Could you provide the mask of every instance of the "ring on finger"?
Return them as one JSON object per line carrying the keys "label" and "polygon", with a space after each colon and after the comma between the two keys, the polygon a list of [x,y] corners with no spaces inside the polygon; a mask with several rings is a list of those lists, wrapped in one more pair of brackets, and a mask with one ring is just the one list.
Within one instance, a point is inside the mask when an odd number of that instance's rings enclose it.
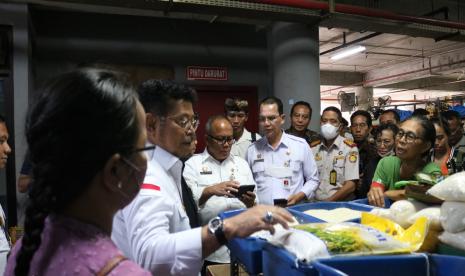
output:
{"label": "ring on finger", "polygon": [[264,221],[269,224],[271,224],[273,221],[273,213],[271,211],[267,211],[264,217]]}

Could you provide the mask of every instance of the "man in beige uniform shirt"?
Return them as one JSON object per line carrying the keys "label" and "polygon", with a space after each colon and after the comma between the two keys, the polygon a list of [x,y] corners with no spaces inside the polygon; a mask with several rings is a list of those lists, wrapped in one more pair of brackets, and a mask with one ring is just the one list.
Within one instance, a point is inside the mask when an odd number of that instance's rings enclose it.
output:
{"label": "man in beige uniform shirt", "polygon": [[316,200],[321,201],[343,201],[355,199],[354,193],[356,184],[359,178],[359,159],[358,150],[355,143],[351,140],[338,135],[342,126],[342,115],[339,109],[335,107],[328,107],[323,112],[321,118],[321,132],[323,139],[312,144],[312,149],[317,166],[320,179],[320,183],[316,191]]}

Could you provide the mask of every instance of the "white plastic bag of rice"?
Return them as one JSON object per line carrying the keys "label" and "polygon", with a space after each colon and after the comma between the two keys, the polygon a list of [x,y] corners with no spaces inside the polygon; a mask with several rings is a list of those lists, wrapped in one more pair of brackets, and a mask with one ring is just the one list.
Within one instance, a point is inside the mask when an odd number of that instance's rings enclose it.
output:
{"label": "white plastic bag of rice", "polygon": [[465,202],[451,202],[447,201],[442,204],[441,209],[440,220],[443,227],[445,231],[452,233],[456,233],[460,232],[465,231]]}
{"label": "white plastic bag of rice", "polygon": [[440,231],[442,231],[442,226],[440,220],[441,208],[440,206],[437,206],[433,207],[429,207],[421,210],[408,218],[407,223],[408,221],[409,225],[413,224],[416,220],[417,219],[421,217],[425,217],[428,219],[429,223],[429,228],[433,230]]}
{"label": "white plastic bag of rice", "polygon": [[439,240],[444,243],[453,247],[463,250],[465,250],[465,232],[454,233],[444,232],[439,236]]}
{"label": "white plastic bag of rice", "polygon": [[389,209],[390,211],[390,215],[392,220],[404,228],[406,228],[413,224],[414,220],[412,221],[408,219],[420,211],[428,206],[418,201],[408,199],[410,200],[400,200],[393,203]]}
{"label": "white plastic bag of rice", "polygon": [[448,177],[444,180],[436,184],[426,192],[429,194],[443,200],[448,201],[458,201],[465,202],[465,172],[459,172]]}

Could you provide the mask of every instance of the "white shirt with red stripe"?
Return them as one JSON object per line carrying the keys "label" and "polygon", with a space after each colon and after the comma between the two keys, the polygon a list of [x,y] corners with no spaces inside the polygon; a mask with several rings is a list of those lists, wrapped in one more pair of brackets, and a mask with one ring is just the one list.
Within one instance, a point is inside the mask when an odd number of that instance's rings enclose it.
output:
{"label": "white shirt with red stripe", "polygon": [[[231,155],[226,159],[220,162],[215,159],[208,153],[206,148],[203,153],[194,155],[186,161],[183,175],[187,183],[191,188],[197,204],[205,188],[225,181],[236,180],[242,185],[255,185],[252,173],[246,161],[240,157]],[[199,207],[199,214],[202,225],[206,225],[210,219],[225,211],[246,208],[245,204],[237,198],[229,198],[222,196],[212,196],[207,200],[205,204]],[[205,259],[209,261],[220,263],[230,263],[230,257],[227,248],[223,246]]]}
{"label": "white shirt with red stripe", "polygon": [[128,258],[132,259],[146,269],[150,270],[155,275],[198,275],[203,263],[202,258],[201,228],[190,229],[189,220],[182,204],[181,182],[182,162],[176,157],[161,148],[157,147],[154,151],[153,155],[149,162],[147,171],[141,191],[129,205],[115,215],[113,223],[112,239]]}

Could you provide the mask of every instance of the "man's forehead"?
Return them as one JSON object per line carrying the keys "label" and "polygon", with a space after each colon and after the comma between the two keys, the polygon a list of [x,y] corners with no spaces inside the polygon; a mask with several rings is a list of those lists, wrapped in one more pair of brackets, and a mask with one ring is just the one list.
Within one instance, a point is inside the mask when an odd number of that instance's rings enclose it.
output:
{"label": "man's forehead", "polygon": [[278,108],[277,104],[261,104],[260,107],[260,113],[276,113],[278,112]]}

